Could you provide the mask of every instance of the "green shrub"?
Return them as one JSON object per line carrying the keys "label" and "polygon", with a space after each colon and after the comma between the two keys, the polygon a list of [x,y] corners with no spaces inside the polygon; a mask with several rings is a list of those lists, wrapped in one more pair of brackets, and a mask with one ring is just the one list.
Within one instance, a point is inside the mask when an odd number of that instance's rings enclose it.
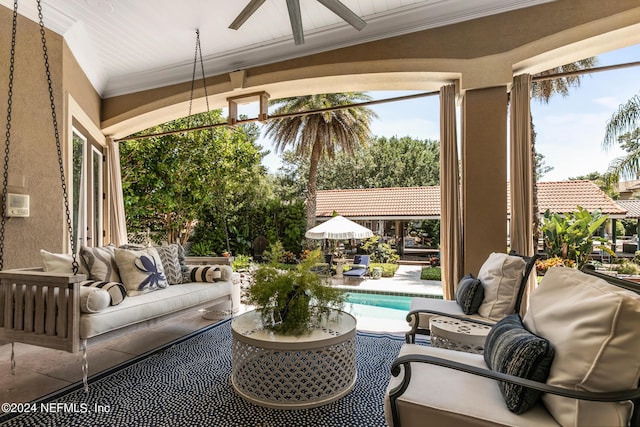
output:
{"label": "green shrub", "polygon": [[389,244],[380,242],[380,236],[374,236],[363,241],[362,249],[365,253],[369,254],[371,258],[371,262],[380,263],[395,263],[398,261],[399,257],[395,249],[391,248]]}
{"label": "green shrub", "polygon": [[440,281],[441,279],[441,268],[439,267],[423,267],[421,273],[421,279],[424,280],[433,280]]}
{"label": "green shrub", "polygon": [[393,277],[398,268],[398,264],[382,263],[371,263],[370,266],[370,272],[374,267],[378,267],[382,268],[382,277]]}
{"label": "green shrub", "polygon": [[625,274],[636,275],[640,274],[640,267],[636,264],[626,260],[622,263],[614,266],[613,268],[620,274]]}
{"label": "green shrub", "polygon": [[238,271],[247,270],[249,269],[251,263],[251,259],[249,256],[240,254],[234,257],[234,259],[232,263],[232,267],[234,271]]}

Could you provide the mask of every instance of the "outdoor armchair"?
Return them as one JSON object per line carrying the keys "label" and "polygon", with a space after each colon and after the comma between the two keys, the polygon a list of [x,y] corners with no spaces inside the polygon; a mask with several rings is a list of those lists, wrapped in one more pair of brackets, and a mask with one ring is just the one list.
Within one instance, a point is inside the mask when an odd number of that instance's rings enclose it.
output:
{"label": "outdoor armchair", "polygon": [[514,314],[498,322],[489,334],[483,355],[405,343],[391,367],[392,376],[385,397],[385,415],[389,426],[398,427],[455,425],[460,426],[613,426],[640,425],[638,417],[640,357],[640,331],[637,327],[640,315],[640,285],[589,270],[581,271],[555,266],[549,270],[531,298],[529,308],[524,318]]}
{"label": "outdoor armchair", "polygon": [[410,311],[407,315],[407,321],[412,327],[406,334],[406,343],[415,343],[416,334],[430,334],[429,323],[432,316],[445,316],[461,320],[475,319],[481,324],[492,325],[506,315],[519,312],[526,287],[531,271],[540,255],[530,257],[519,255],[512,251],[509,255],[502,253],[492,253],[481,267],[477,279],[469,274],[460,281],[456,290],[456,299],[452,300],[418,297],[412,298]]}

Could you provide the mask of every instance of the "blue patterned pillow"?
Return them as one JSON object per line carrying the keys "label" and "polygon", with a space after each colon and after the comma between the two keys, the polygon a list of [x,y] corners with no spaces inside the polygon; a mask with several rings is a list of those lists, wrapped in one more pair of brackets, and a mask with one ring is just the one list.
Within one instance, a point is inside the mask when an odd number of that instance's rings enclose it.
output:
{"label": "blue patterned pillow", "polygon": [[[515,314],[504,317],[492,328],[486,339],[484,351],[484,358],[489,368],[495,371],[512,375],[540,382],[546,382],[555,353],[549,341],[526,330],[519,315]],[[509,410],[517,414],[522,414],[534,406],[543,392],[504,382],[499,382],[500,389]]]}
{"label": "blue patterned pillow", "polygon": [[455,292],[455,298],[458,304],[464,313],[469,315],[476,313],[483,301],[484,297],[484,289],[480,281],[471,274],[467,274],[459,282]]}

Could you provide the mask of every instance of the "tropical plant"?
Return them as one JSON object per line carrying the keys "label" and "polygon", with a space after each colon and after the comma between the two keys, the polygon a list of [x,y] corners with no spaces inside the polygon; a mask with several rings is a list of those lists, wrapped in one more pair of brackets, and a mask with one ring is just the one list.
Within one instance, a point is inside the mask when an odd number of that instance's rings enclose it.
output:
{"label": "tropical plant", "polygon": [[190,247],[189,252],[189,256],[217,256],[214,250],[214,244],[208,241],[202,241],[194,243]]}
{"label": "tropical plant", "polygon": [[576,211],[565,215],[552,213],[548,209],[544,214],[541,228],[544,239],[545,251],[549,257],[557,257],[575,261],[578,268],[582,268],[586,263],[590,254],[594,249],[594,242],[600,243],[596,249],[604,250],[609,253],[613,252],[606,245],[606,240],[593,234],[604,224],[608,217],[599,210],[590,213],[579,205]]}
{"label": "tropical plant", "polygon": [[640,266],[630,261],[625,259],[622,263],[616,265],[612,268],[620,274],[637,275],[640,273]]}
{"label": "tropical plant", "polygon": [[544,275],[549,268],[556,267],[560,266],[563,267],[575,268],[575,261],[568,259],[564,259],[558,256],[554,256],[543,260],[541,259],[536,260],[536,270],[539,275]]}
{"label": "tropical plant", "polygon": [[[619,136],[618,141],[620,147],[627,153],[626,156],[619,157],[613,160],[610,164],[607,173],[610,184],[618,182],[621,178],[636,179],[640,173],[640,127],[630,132]],[[638,123],[640,126],[640,118]]]}
{"label": "tropical plant", "polygon": [[250,266],[251,266],[252,260],[249,256],[241,254],[236,256],[235,256],[232,262],[232,267],[234,271],[244,271],[249,270]]}
{"label": "tropical plant", "polygon": [[376,263],[397,263],[399,256],[395,250],[387,243],[380,242],[380,236],[375,235],[365,240],[364,239],[361,248],[365,253],[370,255],[370,261]]}
{"label": "tropical plant", "polygon": [[305,259],[292,270],[280,270],[276,260],[279,256],[277,248],[273,248],[270,252],[272,256],[271,261],[267,264],[261,266],[253,273],[254,283],[246,292],[246,301],[260,311],[264,327],[280,334],[298,336],[309,332],[338,309],[342,308],[345,297],[344,292],[340,289],[329,286],[324,283],[327,279],[312,271],[312,267],[322,261],[322,253],[318,250],[310,252]]}
{"label": "tropical plant", "polygon": [[[306,199],[306,228],[310,229],[316,224],[316,199],[318,166],[325,159],[332,160],[337,152],[342,151],[353,154],[355,148],[366,143],[370,137],[370,122],[376,115],[371,109],[363,107],[348,108],[272,120],[266,126],[266,136],[273,139],[276,151],[283,152],[289,145],[293,148],[298,158],[310,158],[310,163]],[[357,102],[371,100],[369,96],[360,92],[314,95],[280,99],[270,102],[277,107],[272,115],[301,112],[339,106],[347,106]]]}

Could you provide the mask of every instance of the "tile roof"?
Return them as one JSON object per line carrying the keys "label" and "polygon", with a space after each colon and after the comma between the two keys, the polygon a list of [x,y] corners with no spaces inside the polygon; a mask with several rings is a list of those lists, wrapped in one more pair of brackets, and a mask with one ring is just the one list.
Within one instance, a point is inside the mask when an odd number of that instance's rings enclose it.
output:
{"label": "tile roof", "polygon": [[577,180],[574,181],[541,182],[537,183],[538,189],[538,198],[539,212],[542,213],[548,209],[556,213],[567,213],[575,211],[578,205],[590,212],[600,208],[606,214],[617,217],[624,216],[627,210],[620,207],[597,186],[594,182],[587,180]]}
{"label": "tile roof", "polygon": [[640,218],[640,200],[634,199],[632,200],[617,200],[615,203],[619,206],[627,211],[626,218]]}
{"label": "tile roof", "polygon": [[440,189],[436,186],[428,187],[403,187],[381,188],[337,190],[317,190],[316,207],[316,217],[331,217],[334,211],[343,216],[351,218],[365,217],[390,218],[421,218],[430,217],[437,218],[440,214]]}
{"label": "tile roof", "polygon": [[[351,218],[377,218],[382,219],[399,218],[436,218],[440,216],[440,186],[431,186],[427,187],[402,187],[340,190],[321,190],[317,191],[316,208],[316,217],[331,217],[334,211],[343,216]],[[578,181],[538,182],[538,193],[539,209],[541,213],[549,209],[554,212],[561,213],[574,212],[577,206],[581,206],[589,211],[600,209],[605,213],[617,217],[625,217],[626,209],[619,206],[592,182],[587,180]],[[509,202],[510,192],[508,187],[507,213],[509,214]]]}

